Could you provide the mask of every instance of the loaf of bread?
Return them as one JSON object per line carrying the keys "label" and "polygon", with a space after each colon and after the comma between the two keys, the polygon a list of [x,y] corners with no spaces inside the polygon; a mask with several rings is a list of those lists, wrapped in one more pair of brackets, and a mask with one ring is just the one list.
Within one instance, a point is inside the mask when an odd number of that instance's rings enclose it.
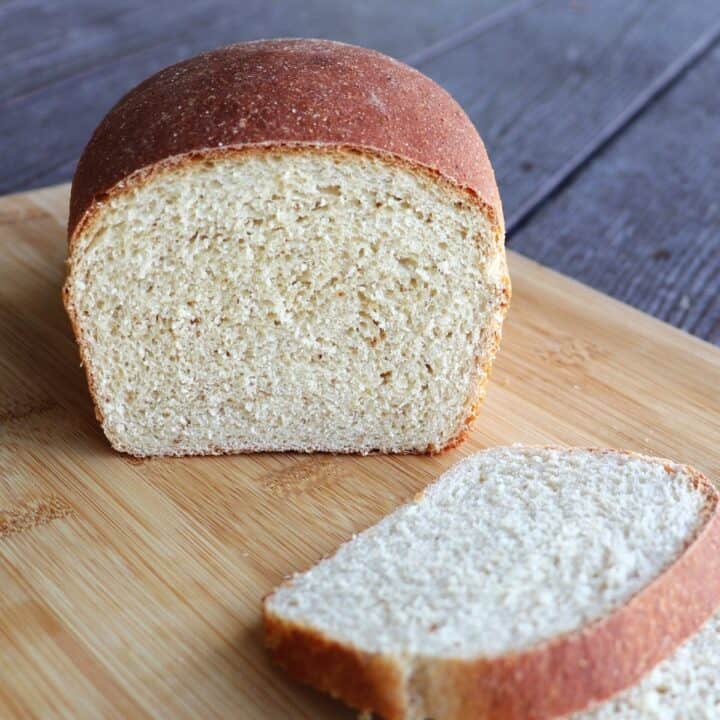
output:
{"label": "loaf of bread", "polygon": [[114,448],[140,456],[198,454],[274,450],[353,452],[436,452],[460,441],[478,411],[498,343],[510,290],[505,258],[502,210],[493,172],[480,137],[460,107],[436,83],[409,67],[374,51],[327,41],[281,40],[240,44],[208,53],[160,71],[121,99],[96,130],[80,160],[72,187],[69,226],[69,258],[65,297],[99,420]]}
{"label": "loaf of bread", "polygon": [[454,466],[418,498],[343,545],[334,555],[287,581],[264,600],[265,637],[274,659],[296,678],[328,692],[362,711],[373,711],[388,720],[544,720],[583,710],[631,686],[701,626],[720,606],[720,520],[717,491],[695,470],[663,460],[612,451],[514,447],[479,452]]}

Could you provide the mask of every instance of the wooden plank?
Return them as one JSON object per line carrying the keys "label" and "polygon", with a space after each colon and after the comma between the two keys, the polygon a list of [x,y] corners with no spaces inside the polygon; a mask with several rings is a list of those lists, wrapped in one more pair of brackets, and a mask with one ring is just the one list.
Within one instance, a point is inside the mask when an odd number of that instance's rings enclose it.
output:
{"label": "wooden plank", "polygon": [[65,253],[64,226],[68,187],[0,199],[0,643],[0,717],[149,718],[353,718],[331,700],[289,682],[267,663],[258,621],[261,597],[289,572],[302,569],[406,499],[458,458],[487,445],[512,442],[555,442],[618,446],[692,462],[713,477],[720,477],[720,351],[512,253],[510,259],[515,291],[503,347],[485,407],[467,443],[439,457],[368,457],[264,455],[139,461],[112,452],[97,426],[59,294]]}
{"label": "wooden plank", "polygon": [[659,74],[693,45],[709,26],[720,21],[720,7],[715,0],[693,2],[691,12],[686,4],[665,0],[649,3],[644,0],[611,0],[569,3],[564,0],[554,0],[510,20],[492,33],[420,66],[459,99],[483,136],[495,166],[507,217],[511,218],[535,189],[579,152]]}
{"label": "wooden plank", "polygon": [[513,236],[513,247],[553,267],[561,267],[565,272],[690,332],[720,345],[720,180],[717,169],[720,147],[717,119],[720,114],[720,97],[707,89],[715,85],[720,74],[720,46],[715,49],[625,132],[567,187]]}
{"label": "wooden plank", "polygon": [[[165,1],[150,3],[127,0],[99,3],[88,0],[70,0],[60,3],[43,0],[16,0],[0,5],[0,39],[4,52],[3,84],[0,88],[0,102],[35,91],[58,81],[160,45],[177,45],[182,57],[222,44],[260,37],[283,36],[310,36],[329,37],[372,46],[399,57],[432,44],[472,25],[506,5],[500,0],[487,0],[471,3],[460,0],[450,0],[442,10],[432,4],[417,5],[407,0],[391,3],[374,0],[350,6],[325,0],[275,2],[271,4],[257,0],[201,0],[190,4]],[[130,84],[143,79],[129,77]],[[399,22],[410,17],[412,22]]]}

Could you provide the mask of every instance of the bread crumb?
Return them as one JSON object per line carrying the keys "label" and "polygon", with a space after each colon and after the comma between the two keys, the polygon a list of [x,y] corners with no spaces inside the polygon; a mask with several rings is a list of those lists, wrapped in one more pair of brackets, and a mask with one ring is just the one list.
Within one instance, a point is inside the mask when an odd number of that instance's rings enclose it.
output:
{"label": "bread crumb", "polygon": [[115,447],[139,456],[197,454],[267,450],[381,452],[419,451],[446,446],[463,429],[476,395],[482,392],[495,348],[493,331],[502,321],[504,254],[483,211],[467,203],[456,207],[456,191],[428,175],[376,156],[338,150],[267,150],[198,160],[166,168],[116,194],[91,219],[74,245],[68,285],[71,309],[79,325],[103,427]]}

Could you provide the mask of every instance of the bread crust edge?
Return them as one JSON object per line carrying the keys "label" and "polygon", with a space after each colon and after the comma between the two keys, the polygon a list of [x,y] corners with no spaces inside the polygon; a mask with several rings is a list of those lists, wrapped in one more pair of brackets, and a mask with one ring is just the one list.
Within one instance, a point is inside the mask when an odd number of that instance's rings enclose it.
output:
{"label": "bread crust edge", "polygon": [[334,640],[311,628],[286,622],[270,611],[263,614],[265,642],[278,666],[282,667],[291,677],[324,691],[363,712],[374,712],[389,720],[401,720],[405,717],[407,668],[401,658],[363,652]]}

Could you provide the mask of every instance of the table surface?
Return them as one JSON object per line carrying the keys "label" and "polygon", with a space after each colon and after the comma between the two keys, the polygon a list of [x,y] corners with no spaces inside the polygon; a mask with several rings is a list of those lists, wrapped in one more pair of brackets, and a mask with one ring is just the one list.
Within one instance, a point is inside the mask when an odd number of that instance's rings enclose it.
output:
{"label": "table surface", "polygon": [[716,0],[518,0],[510,3],[499,0],[364,0],[360,3],[338,0],[106,0],[0,0],[0,195],[68,180],[86,140],[103,115],[124,92],[157,69],[209,48],[246,39],[277,36],[327,37],[376,48],[407,61],[439,82],[458,99],[480,131],[490,151],[504,200],[510,247],[711,342],[720,344],[720,114],[720,3]]}

